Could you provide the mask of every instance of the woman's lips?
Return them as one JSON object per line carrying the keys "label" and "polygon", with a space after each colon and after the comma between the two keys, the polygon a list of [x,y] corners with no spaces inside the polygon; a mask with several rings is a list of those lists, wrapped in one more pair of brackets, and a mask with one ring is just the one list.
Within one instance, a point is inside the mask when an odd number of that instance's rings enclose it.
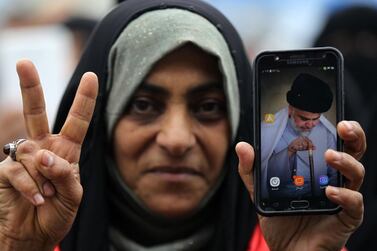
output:
{"label": "woman's lips", "polygon": [[195,177],[200,176],[198,177],[203,177],[203,174],[195,169],[196,168],[181,166],[161,166],[157,167],[154,167],[146,171],[146,174],[150,175],[154,175],[168,181],[181,181]]}

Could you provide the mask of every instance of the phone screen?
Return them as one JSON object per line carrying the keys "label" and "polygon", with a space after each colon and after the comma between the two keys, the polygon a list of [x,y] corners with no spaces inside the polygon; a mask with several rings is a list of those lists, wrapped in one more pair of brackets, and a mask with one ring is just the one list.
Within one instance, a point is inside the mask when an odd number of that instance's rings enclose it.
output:
{"label": "phone screen", "polygon": [[337,210],[338,206],[327,199],[325,192],[326,185],[342,186],[342,178],[339,172],[327,164],[324,158],[324,154],[327,149],[341,150],[342,146],[336,132],[336,125],[343,117],[342,56],[337,50],[328,48],[295,51],[267,52],[260,54],[255,61],[257,96],[256,120],[259,133],[257,143],[258,148],[257,197],[259,210],[266,214],[331,212]]}

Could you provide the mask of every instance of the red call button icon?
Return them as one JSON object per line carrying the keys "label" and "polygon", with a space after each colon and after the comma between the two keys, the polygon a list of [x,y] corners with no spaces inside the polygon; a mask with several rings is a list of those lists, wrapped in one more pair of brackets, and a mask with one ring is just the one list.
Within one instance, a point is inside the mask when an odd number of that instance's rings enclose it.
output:
{"label": "red call button icon", "polygon": [[293,176],[294,182],[295,185],[298,186],[303,186],[304,184],[304,176]]}

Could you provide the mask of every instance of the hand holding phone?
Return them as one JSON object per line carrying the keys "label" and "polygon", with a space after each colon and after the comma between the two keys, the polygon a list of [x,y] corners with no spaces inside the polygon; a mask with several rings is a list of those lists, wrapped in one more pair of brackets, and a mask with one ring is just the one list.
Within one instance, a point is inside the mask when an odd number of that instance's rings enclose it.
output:
{"label": "hand holding phone", "polygon": [[[366,149],[366,141],[364,132],[358,123],[354,121],[342,121],[337,124],[337,141],[341,147],[337,146],[341,151],[342,141],[344,141],[344,148],[345,152],[333,150],[326,151],[324,158],[327,164],[337,171],[338,175],[343,175],[347,180],[343,187],[338,188],[326,185],[324,191],[326,199],[332,202],[335,207],[328,210],[324,208],[316,209],[311,203],[308,208],[305,199],[300,208],[274,208],[266,213],[259,216],[259,223],[264,237],[270,249],[275,250],[343,250],[348,238],[361,224],[363,217],[363,197],[358,190],[362,183],[365,171],[363,166],[359,161]],[[260,206],[262,202],[260,198],[261,188],[260,163],[260,138],[255,137],[254,147],[245,142],[239,142],[236,146],[236,150],[239,160],[238,170],[241,178],[252,199],[257,206],[260,214]],[[264,180],[272,186],[280,187],[281,183],[279,179]],[[298,173],[292,180],[298,186],[304,181]],[[264,117],[259,111],[260,118],[259,123],[265,120],[272,121],[274,116],[268,115]],[[308,214],[327,213],[337,213],[332,215],[292,215],[290,214]],[[330,180],[320,176],[318,182],[326,183]],[[309,160],[310,151],[306,152]],[[334,113],[341,115],[341,111]],[[286,201],[293,201],[289,197]],[[339,207],[343,210],[338,213]],[[312,198],[308,197],[309,203]],[[255,110],[260,109],[254,106]],[[287,104],[286,99],[283,104]]]}

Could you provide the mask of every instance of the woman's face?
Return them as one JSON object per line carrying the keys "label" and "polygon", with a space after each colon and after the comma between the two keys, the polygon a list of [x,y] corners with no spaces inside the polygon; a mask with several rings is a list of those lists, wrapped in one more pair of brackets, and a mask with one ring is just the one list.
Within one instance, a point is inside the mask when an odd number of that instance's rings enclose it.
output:
{"label": "woman's face", "polygon": [[114,133],[114,141],[115,157],[124,181],[147,207],[155,213],[171,218],[187,216],[194,211],[219,178],[229,144],[230,134],[225,97],[222,87],[222,79],[216,59],[197,48],[191,45],[186,45],[163,58],[155,65],[143,83],[137,90],[131,99],[124,115],[116,125]]}

